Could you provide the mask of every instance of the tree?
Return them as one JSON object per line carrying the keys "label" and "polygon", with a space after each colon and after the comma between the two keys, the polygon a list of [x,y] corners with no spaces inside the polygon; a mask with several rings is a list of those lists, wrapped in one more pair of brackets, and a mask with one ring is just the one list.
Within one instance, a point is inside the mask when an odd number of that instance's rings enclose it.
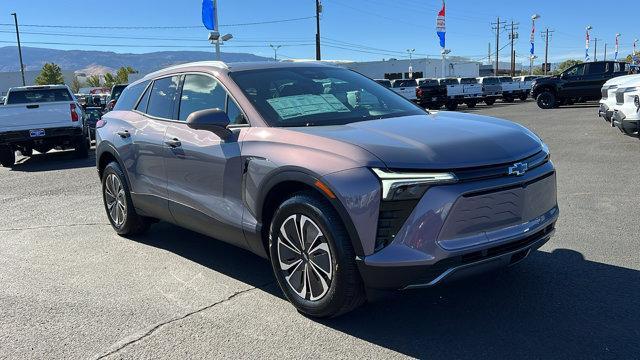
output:
{"label": "tree", "polygon": [[80,89],[85,85],[81,82],[80,82],[77,76],[74,76],[74,78],[71,85],[71,90],[75,93],[79,93]]}
{"label": "tree", "polygon": [[100,79],[99,75],[92,75],[87,78],[87,85],[90,87],[100,87],[101,85]]}
{"label": "tree", "polygon": [[127,67],[122,67],[118,69],[115,76],[110,73],[104,74],[105,83],[105,87],[111,87],[117,84],[127,84],[129,81],[129,75],[132,74],[137,73],[137,71],[128,65]]}
{"label": "tree", "polygon": [[554,72],[554,74],[559,74],[563,72],[569,68],[575,65],[583,63],[583,61],[581,60],[570,59],[560,63],[557,68]]}
{"label": "tree", "polygon": [[39,75],[36,77],[35,82],[38,85],[57,85],[64,84],[64,80],[61,68],[54,63],[46,63],[43,67]]}

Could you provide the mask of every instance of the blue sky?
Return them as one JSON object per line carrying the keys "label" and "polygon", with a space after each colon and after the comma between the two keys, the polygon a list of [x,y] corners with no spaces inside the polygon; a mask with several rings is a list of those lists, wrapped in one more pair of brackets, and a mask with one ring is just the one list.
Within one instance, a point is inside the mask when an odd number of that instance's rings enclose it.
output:
{"label": "blue sky", "polygon": [[[199,28],[201,0],[126,0],[90,1],[44,0],[4,0],[0,5],[0,24],[12,24],[11,12],[17,11],[21,25],[59,25],[63,27],[21,27],[23,45],[63,49],[86,49],[136,53],[164,50],[210,50],[206,29]],[[547,27],[555,31],[550,44],[551,61],[584,57],[585,25],[593,25],[592,39],[598,37],[598,58],[603,59],[604,42],[608,43],[608,57],[612,59],[615,34],[621,32],[620,53],[631,53],[633,39],[640,36],[634,11],[622,11],[614,15],[602,15],[611,10],[609,4],[594,0],[580,1],[447,0],[447,47],[452,49],[452,55],[466,56],[479,60],[487,56],[489,41],[495,48],[495,35],[490,24],[499,16],[503,20],[520,22],[519,38],[515,46],[519,62],[528,63],[529,39],[532,13],[538,13],[542,17],[537,21],[536,52],[541,59],[544,53],[544,45],[539,33]],[[323,59],[371,60],[394,57],[406,57],[406,48],[416,48],[416,56],[437,56],[439,51],[435,28],[436,15],[442,0],[323,0],[324,12],[322,16]],[[269,44],[283,45],[279,52],[283,57],[314,58],[315,19],[307,19],[272,24],[225,26],[275,20],[310,17],[314,15],[314,0],[218,0],[221,32],[231,32],[235,38],[222,48],[235,52],[248,52],[265,56],[273,56]],[[12,26],[0,25],[0,46],[15,45],[15,36]],[[81,29],[73,26],[158,26],[158,29]],[[501,60],[508,61],[509,51],[506,47],[501,53]],[[171,29],[164,26],[194,26],[187,29]],[[507,32],[501,34],[501,46],[507,43]]]}

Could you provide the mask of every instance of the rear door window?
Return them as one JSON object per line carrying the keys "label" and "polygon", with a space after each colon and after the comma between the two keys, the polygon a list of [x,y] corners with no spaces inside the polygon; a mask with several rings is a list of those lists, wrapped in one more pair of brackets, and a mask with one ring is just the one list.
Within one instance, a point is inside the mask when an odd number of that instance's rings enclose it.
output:
{"label": "rear door window", "polygon": [[173,76],[155,80],[151,91],[146,113],[152,116],[167,119],[173,119],[173,113],[180,82],[180,76]]}
{"label": "rear door window", "polygon": [[607,69],[606,63],[600,62],[593,62],[595,63],[590,63],[588,67],[588,75],[597,75],[606,73]]}
{"label": "rear door window", "polygon": [[[130,86],[123,90],[123,91],[114,107],[114,111],[117,110],[132,110],[138,101],[142,93],[146,88],[150,81],[145,81],[134,85]],[[146,104],[145,107],[146,110]]]}

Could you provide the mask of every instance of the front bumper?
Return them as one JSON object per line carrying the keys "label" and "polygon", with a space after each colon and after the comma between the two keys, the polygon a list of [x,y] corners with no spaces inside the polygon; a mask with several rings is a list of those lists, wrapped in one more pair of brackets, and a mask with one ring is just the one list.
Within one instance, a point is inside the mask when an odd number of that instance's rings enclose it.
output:
{"label": "front bumper", "polygon": [[616,109],[613,113],[611,120],[612,124],[616,127],[622,132],[628,135],[640,135],[640,119],[638,119],[638,113],[633,113],[628,117],[623,110]]}
{"label": "front bumper", "polygon": [[598,116],[604,118],[607,122],[611,122],[612,116],[613,116],[613,112],[606,104],[602,103],[601,102],[598,111]]}
{"label": "front bumper", "polygon": [[407,289],[432,286],[444,281],[488,270],[498,266],[506,266],[518,262],[549,240],[553,234],[559,214],[556,196],[556,182],[553,164],[549,162],[531,170],[521,177],[514,176],[467,182],[430,188],[416,206],[390,244],[373,254],[357,259],[360,272],[366,287],[380,289]]}

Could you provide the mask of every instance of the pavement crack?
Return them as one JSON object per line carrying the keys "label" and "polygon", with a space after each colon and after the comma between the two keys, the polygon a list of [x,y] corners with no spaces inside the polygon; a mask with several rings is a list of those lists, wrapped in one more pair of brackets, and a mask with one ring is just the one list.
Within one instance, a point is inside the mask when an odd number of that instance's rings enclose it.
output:
{"label": "pavement crack", "polygon": [[45,225],[29,227],[18,228],[0,229],[0,232],[18,231],[27,230],[49,229],[50,228],[70,227],[91,226],[106,226],[111,225],[108,223],[80,223],[76,224],[63,224]]}
{"label": "pavement crack", "polygon": [[185,314],[178,317],[175,317],[163,322],[157,324],[141,335],[136,337],[133,339],[126,342],[115,349],[97,357],[96,360],[104,359],[121,351],[127,347],[136,343],[137,343],[150,336],[160,329],[172,323],[180,321],[197,314],[229,301],[240,295],[244,294],[257,289],[261,289],[274,283],[271,280],[270,282],[254,287],[236,292],[223,299]]}

